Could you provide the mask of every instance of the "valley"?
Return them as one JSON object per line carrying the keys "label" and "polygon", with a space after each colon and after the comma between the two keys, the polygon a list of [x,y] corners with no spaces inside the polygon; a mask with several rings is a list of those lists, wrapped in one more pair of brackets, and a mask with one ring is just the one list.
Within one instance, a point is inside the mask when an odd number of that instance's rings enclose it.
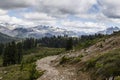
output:
{"label": "valley", "polygon": [[[40,80],[80,80],[78,79],[85,80],[91,80],[95,79],[98,80],[114,78],[114,80],[119,80],[119,61],[120,57],[119,53],[120,49],[120,33],[119,31],[114,33],[110,35],[96,35],[90,36],[92,35],[86,36],[82,36],[81,39],[76,42],[78,40],[76,40],[78,38],[60,37],[56,38],[58,37],[45,38],[45,39],[43,37],[43,41],[41,40],[34,40],[34,38],[27,39],[22,42],[16,43],[16,44],[16,48],[19,43],[18,49],[19,47],[20,49],[20,44],[23,44],[23,49],[21,57],[22,58],[21,63],[9,64],[11,63],[3,63],[4,61],[4,57],[1,56],[0,64],[1,68],[0,66],[1,73],[0,74],[0,78],[4,80],[12,80],[13,78],[15,79],[13,80],[31,80],[35,79]],[[49,48],[51,47],[55,47],[56,45],[56,41],[57,43],[57,44],[60,43],[66,44],[67,46],[59,45],[58,44],[59,47],[57,48]],[[100,69],[103,69],[103,72],[107,74],[104,74],[98,73],[99,68]],[[71,40],[74,42],[74,47],[71,47]],[[54,38],[55,38],[55,41],[54,41],[51,46],[51,40],[52,38],[54,40]],[[46,42],[42,42],[47,39],[47,42],[50,42],[49,44],[46,44]],[[44,43],[44,45],[40,45],[38,47],[37,44],[41,44],[39,43]],[[12,42],[10,46],[11,46],[15,45],[15,43]],[[105,67],[106,68],[109,67],[107,71],[104,71]],[[20,75],[15,78],[13,77],[16,77],[13,75]],[[115,63],[117,67],[113,68]],[[24,74],[27,74],[25,78]],[[67,40],[64,42],[65,39],[67,39]],[[111,67],[112,68],[114,69],[112,71]],[[116,72],[116,71],[118,71],[117,75]],[[96,77],[94,76],[91,75],[96,75]],[[75,40],[72,40],[72,39],[76,39]],[[82,43],[78,43],[81,42],[82,40]],[[62,47],[64,48],[59,48],[60,47]],[[105,76],[108,75],[109,77]],[[66,41],[67,41],[67,43],[65,43]],[[30,42],[29,43],[29,44],[26,43]],[[48,47],[44,47],[47,46],[49,46]],[[19,53],[18,51],[17,55]],[[109,72],[110,70],[111,72],[111,73]],[[23,55],[23,59],[22,57]],[[111,61],[112,59],[112,63]]]}
{"label": "valley", "polygon": [[[36,66],[37,64],[37,69],[40,70],[40,69],[45,70],[45,73],[37,80],[62,80],[81,80],[94,80],[92,79],[100,80],[104,79],[105,74],[95,74],[91,71],[94,71],[95,68],[92,67],[90,68],[90,72],[88,69],[88,71],[84,70],[86,71],[83,70],[88,68],[87,67],[88,63],[89,63],[89,66],[91,65],[92,66],[92,63],[90,63],[88,62],[91,61],[98,58],[98,62],[104,61],[98,65],[102,64],[101,65],[107,60],[113,60],[113,63],[111,62],[106,63],[103,68],[104,70],[105,65],[110,64],[112,64],[110,65],[108,70],[115,67],[111,67],[116,63],[118,64],[118,70],[115,71],[118,71],[118,76],[119,74],[119,65],[120,53],[119,55],[120,47],[119,43],[120,37],[118,36],[112,36],[108,38],[107,38],[104,40],[102,40],[95,44],[90,47],[86,48],[85,50],[83,49],[79,51],[68,52],[68,53],[56,56],[53,56],[47,57],[37,61]],[[115,80],[119,80],[120,78],[117,76],[116,78],[115,76]],[[100,45],[102,42],[103,47],[100,47]],[[114,76],[110,76],[108,79],[112,78]],[[111,73],[107,73],[109,76],[109,74],[111,75]],[[99,75],[103,75],[103,77],[99,76]],[[99,61],[99,57],[101,60],[101,61]],[[94,63],[93,63],[94,66],[96,64]],[[94,76],[91,75],[96,75],[96,77]],[[92,68],[94,69],[92,70],[91,68]],[[106,59],[103,58],[105,57]],[[101,59],[102,57],[103,59]],[[61,62],[62,60],[62,64]],[[105,72],[107,72],[106,70]],[[117,44],[114,44],[115,43]],[[111,56],[112,55],[114,56]],[[102,69],[102,66],[101,67]]]}
{"label": "valley", "polygon": [[0,0],[0,80],[120,80],[120,0],[63,0]]}

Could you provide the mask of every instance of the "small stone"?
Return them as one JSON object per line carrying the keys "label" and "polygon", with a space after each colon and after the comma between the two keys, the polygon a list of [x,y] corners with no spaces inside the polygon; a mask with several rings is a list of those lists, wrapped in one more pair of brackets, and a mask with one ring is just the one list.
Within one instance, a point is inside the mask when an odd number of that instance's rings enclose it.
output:
{"label": "small stone", "polygon": [[2,72],[5,74],[7,74],[7,71]]}

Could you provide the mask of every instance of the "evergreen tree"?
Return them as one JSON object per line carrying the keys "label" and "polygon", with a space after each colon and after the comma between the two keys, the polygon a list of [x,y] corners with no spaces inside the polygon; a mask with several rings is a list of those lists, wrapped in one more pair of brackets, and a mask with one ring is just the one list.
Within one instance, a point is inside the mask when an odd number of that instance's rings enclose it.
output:
{"label": "evergreen tree", "polygon": [[23,48],[22,43],[18,43],[17,46],[17,63],[20,64],[22,60],[23,56]]}
{"label": "evergreen tree", "polygon": [[[14,41],[10,43],[6,44],[5,49],[4,47],[3,60],[3,66],[6,66],[14,64],[20,64],[22,60],[23,56],[23,49],[26,50],[31,49],[37,47],[37,40],[36,40],[33,38],[28,38],[22,42],[17,43]],[[3,51],[1,50],[0,50],[1,52]],[[1,48],[1,44],[0,46]]]}
{"label": "evergreen tree", "polygon": [[73,42],[72,38],[69,38],[66,43],[66,50],[70,50],[73,49]]}
{"label": "evergreen tree", "polygon": [[2,55],[4,47],[4,44],[0,44],[0,55]]}
{"label": "evergreen tree", "polygon": [[17,47],[15,42],[13,41],[10,46],[9,49],[10,47],[9,55],[10,53],[9,57],[10,55],[9,59],[10,57],[10,64],[16,64],[17,62]]}
{"label": "evergreen tree", "polygon": [[7,66],[9,58],[8,55],[9,54],[8,51],[8,46],[6,46],[4,50],[3,57],[3,66]]}
{"label": "evergreen tree", "polygon": [[12,42],[7,44],[4,50],[3,57],[3,66],[6,66],[14,64],[20,63],[22,59],[22,46],[21,45],[23,44],[19,43],[17,45],[14,41]]}

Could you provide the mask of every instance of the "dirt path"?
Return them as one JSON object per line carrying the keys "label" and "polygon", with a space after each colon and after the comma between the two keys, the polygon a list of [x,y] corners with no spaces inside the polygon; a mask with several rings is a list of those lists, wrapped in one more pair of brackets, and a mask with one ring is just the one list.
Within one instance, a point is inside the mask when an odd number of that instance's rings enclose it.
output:
{"label": "dirt path", "polygon": [[42,59],[41,59],[36,62],[37,66],[37,70],[45,70],[45,73],[39,78],[36,80],[76,80],[75,77],[75,75],[74,68],[70,67],[69,68],[67,67],[59,67],[59,68],[54,66],[53,64],[52,66],[52,61],[56,60],[58,56],[48,56],[50,57],[46,57]]}

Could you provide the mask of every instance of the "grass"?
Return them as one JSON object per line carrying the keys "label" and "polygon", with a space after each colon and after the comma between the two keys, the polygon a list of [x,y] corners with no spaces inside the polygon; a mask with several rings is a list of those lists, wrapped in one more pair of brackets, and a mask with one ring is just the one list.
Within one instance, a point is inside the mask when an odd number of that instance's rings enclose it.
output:
{"label": "grass", "polygon": [[104,43],[105,39],[109,38],[106,36],[105,36],[101,38],[97,38],[90,40],[86,40],[79,43],[75,48],[77,50],[79,50],[87,48],[101,41],[103,41]]}
{"label": "grass", "polygon": [[120,76],[119,76],[114,79],[116,80],[120,80]]}
{"label": "grass", "polygon": [[[24,53],[27,54],[23,56],[23,59],[21,64],[11,65],[12,66],[2,67],[1,65],[0,70],[0,78],[2,78],[2,80],[34,80],[39,77],[43,74],[44,74],[44,71],[37,71],[36,69],[36,65],[34,64],[36,61],[37,60],[47,56],[57,55],[63,53],[64,51],[64,49],[56,48],[49,48],[43,47],[39,47],[37,48],[36,48],[29,50]],[[2,64],[2,58],[0,58],[0,64]]]}
{"label": "grass", "polygon": [[93,79],[98,78],[103,78],[100,80],[111,77],[112,76],[116,76],[114,77],[120,76],[120,49],[116,49],[116,50],[111,51],[95,58],[91,59],[88,61],[86,63],[85,69],[86,71],[91,73],[91,78],[95,78]]}
{"label": "grass", "polygon": [[80,62],[82,57],[84,56],[82,55],[81,55],[77,57],[69,57],[63,56],[60,61],[59,63],[60,65],[63,64],[68,63],[66,64],[70,63],[68,64],[74,64]]}
{"label": "grass", "polygon": [[[24,63],[32,63],[32,62],[35,62],[36,60],[43,58],[43,57],[47,57],[48,56],[58,55],[62,53],[64,53],[64,49],[61,48],[45,48],[45,47],[40,47],[40,48],[38,48],[37,50],[35,50],[35,52],[31,52],[31,54],[27,55],[24,56],[23,61]],[[33,51],[34,51],[34,50]]]}

